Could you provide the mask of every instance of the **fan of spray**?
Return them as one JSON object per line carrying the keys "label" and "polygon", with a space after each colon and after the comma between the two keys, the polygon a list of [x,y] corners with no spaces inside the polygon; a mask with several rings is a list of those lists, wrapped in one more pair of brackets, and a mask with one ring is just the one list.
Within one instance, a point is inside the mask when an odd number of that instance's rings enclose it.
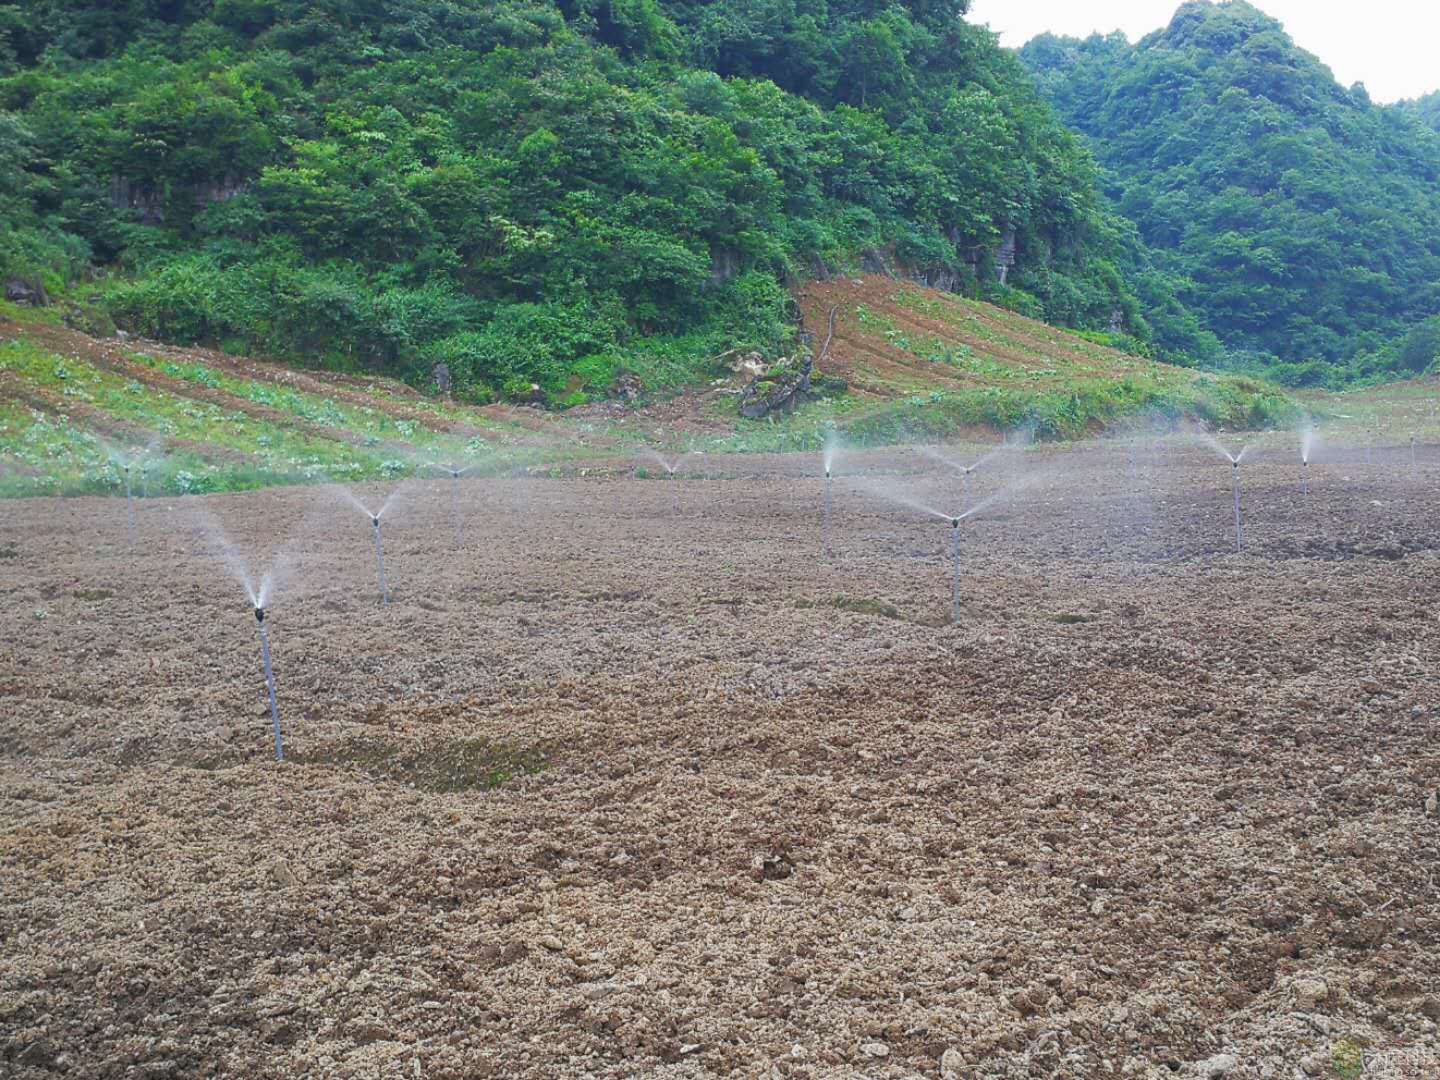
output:
{"label": "fan of spray", "polygon": [[236,545],[232,543],[217,519],[207,511],[192,505],[186,507],[186,512],[197,516],[200,529],[216,543],[218,556],[229,573],[242,587],[255,617],[260,640],[262,665],[267,691],[276,760],[283,760],[284,752],[267,623],[268,610],[278,584],[294,567],[293,561],[284,550],[277,552],[271,569],[257,581],[250,572],[247,561]]}
{"label": "fan of spray", "polygon": [[460,466],[454,463],[429,462],[422,467],[430,469],[441,470],[451,478],[451,516],[457,547],[464,547],[464,519],[460,509],[459,490],[459,480],[475,466]]}
{"label": "fan of spray", "polygon": [[163,445],[163,436],[155,435],[142,447],[120,446],[97,436],[92,436],[93,441],[97,444],[108,462],[121,472],[125,488],[127,517],[127,531],[129,546],[133,550],[136,544],[137,527],[134,500],[133,473],[140,472],[142,481],[142,489],[148,496],[148,476],[151,459]]}
{"label": "fan of spray", "polygon": [[1232,487],[1234,506],[1236,549],[1237,553],[1243,551],[1243,531],[1241,501],[1241,485],[1240,466],[1249,449],[1248,445],[1242,447],[1238,453],[1233,454],[1209,433],[1201,431],[1196,434],[1202,443],[1213,449],[1232,464]]}
{"label": "fan of spray", "polygon": [[1300,448],[1302,465],[1301,484],[1302,494],[1309,495],[1309,489],[1310,465],[1315,453],[1317,438],[1317,434],[1313,425],[1307,423],[1301,430],[1301,444]]}
{"label": "fan of spray", "polygon": [[677,513],[679,509],[677,492],[673,484],[677,475],[678,458],[674,463],[653,450],[647,449],[640,452],[638,456],[643,459],[654,463],[664,470],[668,479],[671,483],[670,492],[672,512]]}
{"label": "fan of spray", "polygon": [[386,583],[382,525],[382,520],[387,512],[391,510],[404,487],[403,483],[393,489],[378,509],[374,510],[345,485],[334,484],[328,485],[329,489],[369,518],[373,530],[376,556],[377,577],[380,600],[382,605],[388,605],[389,597]]}
{"label": "fan of spray", "polygon": [[946,456],[931,447],[919,447],[922,454],[955,470],[961,476],[961,500],[960,509],[963,514],[969,504],[971,476],[1003,455],[1017,448],[1006,441],[999,446],[967,465],[960,461]]}
{"label": "fan of spray", "polygon": [[962,523],[987,511],[998,503],[1035,484],[1042,478],[1042,474],[1032,472],[1001,488],[963,512],[952,514],[893,490],[873,488],[869,489],[876,495],[945,522],[949,525],[952,568],[952,621],[958,623],[961,615],[961,583],[962,571],[960,529]]}

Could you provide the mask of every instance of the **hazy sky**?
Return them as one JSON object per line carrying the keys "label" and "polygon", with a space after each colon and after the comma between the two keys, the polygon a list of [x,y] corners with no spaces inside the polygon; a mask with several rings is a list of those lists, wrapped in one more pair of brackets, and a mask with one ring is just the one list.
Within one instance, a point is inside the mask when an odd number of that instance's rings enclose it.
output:
{"label": "hazy sky", "polygon": [[[1362,81],[1375,102],[1388,102],[1415,97],[1440,89],[1440,64],[1436,61],[1440,32],[1440,4],[1433,0],[1347,0],[1252,0],[1255,6],[1283,22],[1296,43],[1328,65],[1343,86]],[[1123,30],[1132,41],[1167,24],[1181,0],[972,0],[970,21],[989,24],[1007,47],[1020,47],[1033,36],[1046,31],[1074,36]]]}

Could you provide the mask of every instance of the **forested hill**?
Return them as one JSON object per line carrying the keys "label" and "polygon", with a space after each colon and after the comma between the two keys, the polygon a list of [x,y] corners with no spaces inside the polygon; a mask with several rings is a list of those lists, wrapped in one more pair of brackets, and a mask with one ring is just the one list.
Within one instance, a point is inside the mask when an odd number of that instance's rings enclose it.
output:
{"label": "forested hill", "polygon": [[1337,361],[1358,370],[1428,364],[1436,358],[1422,342],[1436,340],[1435,325],[1423,321],[1440,313],[1440,138],[1417,118],[1423,112],[1434,121],[1435,101],[1402,108],[1373,105],[1362,87],[1343,88],[1317,59],[1296,47],[1279,23],[1245,2],[1182,4],[1169,26],[1132,46],[1120,35],[1079,40],[1044,36],[1029,43],[1020,54],[1064,119],[1087,138],[1112,180],[1115,202],[1167,269],[1192,283],[1181,295],[1241,360],[1264,363],[1292,381],[1317,382],[1334,378]]}
{"label": "forested hill", "polygon": [[789,279],[876,264],[1051,320],[1179,354],[1213,346],[1097,192],[1093,161],[1038,94],[1017,59],[964,19],[966,0],[843,1],[757,4],[747,0],[32,0],[0,9],[0,274],[35,291],[85,293],[122,325],[159,338],[282,357],[376,367],[417,380],[442,360],[470,400],[542,390],[557,405],[605,394],[623,368],[652,386],[706,376],[706,359],[740,345],[776,355],[793,344]]}
{"label": "forested hill", "polygon": [[1419,119],[1435,131],[1440,132],[1440,90],[1415,100],[1403,103],[1401,108]]}

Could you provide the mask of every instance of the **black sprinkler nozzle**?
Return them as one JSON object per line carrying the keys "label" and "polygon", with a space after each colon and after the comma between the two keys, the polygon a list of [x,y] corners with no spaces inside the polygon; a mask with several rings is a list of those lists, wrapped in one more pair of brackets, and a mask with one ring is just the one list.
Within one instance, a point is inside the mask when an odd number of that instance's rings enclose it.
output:
{"label": "black sprinkler nozzle", "polygon": [[263,623],[266,616],[266,613],[264,608],[258,605],[254,607],[254,613],[258,623]]}
{"label": "black sprinkler nozzle", "polygon": [[958,529],[961,523],[961,519],[958,517],[951,519],[952,529]]}
{"label": "black sprinkler nozzle", "polygon": [[379,527],[380,519],[378,515],[373,515],[371,519],[372,521],[372,526],[378,529]]}

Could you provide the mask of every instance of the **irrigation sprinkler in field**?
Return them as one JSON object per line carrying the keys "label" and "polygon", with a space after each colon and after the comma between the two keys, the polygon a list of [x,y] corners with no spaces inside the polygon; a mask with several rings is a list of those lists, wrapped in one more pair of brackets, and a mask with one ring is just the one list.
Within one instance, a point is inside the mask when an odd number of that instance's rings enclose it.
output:
{"label": "irrigation sprinkler in field", "polygon": [[822,461],[824,472],[824,485],[822,503],[822,551],[826,559],[833,559],[833,469],[840,450],[838,436],[832,428],[827,434],[823,447]]}
{"label": "irrigation sprinkler in field", "polygon": [[381,606],[388,605],[389,597],[386,579],[384,561],[382,518],[394,503],[402,488],[398,487],[393,490],[378,510],[372,510],[344,485],[332,485],[332,488],[345,498],[349,503],[365,514],[370,521],[373,530],[376,556],[377,576]]}
{"label": "irrigation sprinkler in field", "polygon": [[1302,461],[1301,484],[1302,495],[1309,495],[1309,481],[1310,475],[1309,468],[1314,449],[1315,433],[1313,427],[1307,427],[1302,431],[1301,440],[1301,457]]}
{"label": "irrigation sprinkler in field", "polygon": [[136,518],[131,477],[132,465],[128,461],[121,466],[124,475],[127,506],[127,522],[129,542],[132,551],[136,543]]}
{"label": "irrigation sprinkler in field", "polygon": [[388,591],[386,587],[381,519],[379,514],[374,514],[371,518],[374,534],[379,592],[382,605],[388,604]]}
{"label": "irrigation sprinkler in field", "polygon": [[1417,452],[1416,443],[1416,436],[1412,433],[1409,440],[1410,471],[1412,479],[1418,476]]}
{"label": "irrigation sprinkler in field", "polygon": [[953,567],[952,582],[952,621],[956,623],[960,622],[960,588],[961,566],[960,528],[961,518],[957,517],[951,521],[952,543],[952,563]]}
{"label": "irrigation sprinkler in field", "polygon": [[266,609],[257,601],[253,609],[258,626],[261,646],[263,671],[265,675],[273,732],[276,760],[283,761],[283,742],[277,702],[268,635],[265,621]]}
{"label": "irrigation sprinkler in field", "polygon": [[464,547],[464,520],[460,509],[459,488],[459,478],[469,471],[470,467],[458,468],[453,464],[445,464],[432,462],[427,464],[427,468],[441,469],[451,477],[451,514],[457,547]]}
{"label": "irrigation sprinkler in field", "polygon": [[827,466],[825,470],[822,516],[822,546],[825,559],[833,558],[832,541],[833,486],[833,477],[831,469]]}
{"label": "irrigation sprinkler in field", "polygon": [[959,514],[951,514],[892,490],[871,490],[887,499],[946,522],[950,528],[950,559],[952,571],[951,594],[952,620],[958,623],[961,615],[961,581],[962,561],[960,537],[960,527],[962,523],[984,512],[1021,489],[1041,479],[1039,474],[1030,474],[999,490]]}
{"label": "irrigation sprinkler in field", "polygon": [[1243,551],[1243,533],[1241,503],[1241,488],[1240,465],[1249,449],[1248,444],[1237,453],[1233,454],[1216,439],[1206,432],[1202,431],[1197,433],[1201,441],[1232,464],[1232,487],[1234,506],[1236,549],[1237,553]]}
{"label": "irrigation sprinkler in field", "polygon": [[665,471],[667,480],[670,484],[670,497],[672,513],[679,514],[678,491],[673,485],[676,479],[678,462],[671,462],[654,450],[646,450],[641,453],[642,457],[655,462]]}
{"label": "irrigation sprinkler in field", "polygon": [[1243,551],[1243,532],[1241,508],[1241,495],[1240,462],[1238,457],[1232,463],[1232,483],[1234,502],[1234,509],[1236,536],[1236,553]]}

